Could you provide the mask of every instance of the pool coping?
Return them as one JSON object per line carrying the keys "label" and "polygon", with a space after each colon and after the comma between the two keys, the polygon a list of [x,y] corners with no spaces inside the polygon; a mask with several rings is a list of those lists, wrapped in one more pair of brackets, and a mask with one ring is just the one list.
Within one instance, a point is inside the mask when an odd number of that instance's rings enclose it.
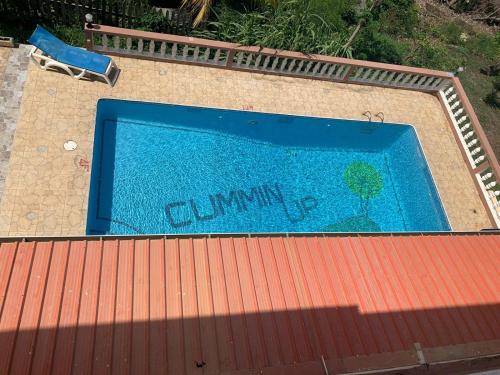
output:
{"label": "pool coping", "polygon": [[10,236],[0,237],[0,242],[22,242],[41,241],[46,240],[50,241],[57,240],[66,240],[70,241],[79,240],[98,240],[111,239],[122,240],[129,239],[187,239],[210,238],[255,238],[272,237],[277,238],[300,237],[383,237],[440,236],[444,237],[453,236],[463,236],[476,235],[480,236],[499,235],[500,229],[491,229],[493,230],[473,231],[445,231],[413,232],[294,232],[278,233],[274,232],[248,233],[216,233],[202,234],[198,233],[188,234],[145,234],[123,235],[72,235],[50,236]]}

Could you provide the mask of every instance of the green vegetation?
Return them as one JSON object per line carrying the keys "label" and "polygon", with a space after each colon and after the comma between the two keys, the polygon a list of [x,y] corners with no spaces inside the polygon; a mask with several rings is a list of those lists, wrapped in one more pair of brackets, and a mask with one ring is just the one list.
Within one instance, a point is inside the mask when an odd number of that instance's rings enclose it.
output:
{"label": "green vegetation", "polygon": [[[411,65],[451,71],[464,64],[470,54],[481,56],[488,60],[500,59],[500,37],[482,33],[466,32],[463,26],[451,21],[419,17],[414,0],[388,0],[368,1],[371,6],[361,10],[356,2],[341,0],[280,0],[273,6],[264,1],[257,5],[253,2],[239,2],[237,6],[230,0],[221,0],[214,5],[212,14],[209,18],[205,29],[196,33],[201,36],[213,39],[235,42],[245,45],[256,45],[273,48],[351,57],[376,61]],[[359,24],[359,32],[355,32]],[[352,38],[351,44],[346,42]]]}
{"label": "green vegetation", "polygon": [[326,21],[320,14],[312,2],[301,0],[279,1],[276,7],[267,5],[251,10],[238,10],[224,2],[219,3],[214,10],[215,20],[208,22],[207,30],[195,33],[200,36],[212,39],[238,42],[245,45],[256,45],[279,49],[285,49],[299,51],[306,53],[319,53],[332,55],[351,56],[350,49],[343,47],[347,40],[346,33],[342,33],[334,24]]}

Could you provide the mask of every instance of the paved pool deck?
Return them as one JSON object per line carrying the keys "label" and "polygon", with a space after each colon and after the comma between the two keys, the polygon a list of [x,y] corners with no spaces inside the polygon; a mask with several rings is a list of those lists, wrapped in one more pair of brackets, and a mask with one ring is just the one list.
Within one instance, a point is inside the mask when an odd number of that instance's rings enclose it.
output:
{"label": "paved pool deck", "polygon": [[[29,64],[0,206],[0,236],[81,235],[85,233],[96,104],[98,98],[116,98],[278,113],[350,119],[366,119],[361,115],[366,110],[385,113],[385,122],[406,123],[415,126],[452,227],[456,231],[476,230],[492,227],[438,98],[430,94],[411,91],[250,73],[162,62],[156,62],[126,58],[113,58],[122,71],[114,88],[99,81],[75,80],[63,73],[39,70],[33,63]],[[79,147],[74,151],[64,151],[63,144],[68,140],[75,140]],[[9,55],[0,48],[0,81],[2,67]]]}

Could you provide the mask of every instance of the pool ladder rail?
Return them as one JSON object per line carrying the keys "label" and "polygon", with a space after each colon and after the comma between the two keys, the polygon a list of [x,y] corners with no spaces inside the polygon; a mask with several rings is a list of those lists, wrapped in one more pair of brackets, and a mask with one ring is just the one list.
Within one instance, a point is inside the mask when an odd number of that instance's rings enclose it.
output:
{"label": "pool ladder rail", "polygon": [[[376,118],[380,119],[380,122],[383,123],[384,123],[385,117],[383,112],[379,112],[373,116],[377,117]],[[368,118],[368,121],[371,122],[372,120],[372,113],[369,111],[364,111],[362,115]]]}
{"label": "pool ladder rail", "polygon": [[[362,135],[363,134],[372,134],[376,129],[376,125],[372,125],[372,113],[369,111],[365,111],[362,115],[368,118],[368,124],[364,125],[363,126],[361,130]],[[384,116],[383,112],[379,112],[373,116],[377,117],[376,118],[380,119],[380,123],[384,123]]]}
{"label": "pool ladder rail", "polygon": [[385,117],[383,112],[377,112],[379,113],[375,114],[375,117],[379,118],[381,123],[385,123],[384,122]]}
{"label": "pool ladder rail", "polygon": [[370,111],[365,111],[362,115],[368,118],[368,121],[371,122],[372,120],[372,115]]}

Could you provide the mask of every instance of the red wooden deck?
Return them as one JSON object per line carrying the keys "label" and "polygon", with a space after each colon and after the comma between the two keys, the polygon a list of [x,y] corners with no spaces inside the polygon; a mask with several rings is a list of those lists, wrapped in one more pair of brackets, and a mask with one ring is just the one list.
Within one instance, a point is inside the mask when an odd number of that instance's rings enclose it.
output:
{"label": "red wooden deck", "polygon": [[[46,240],[0,243],[0,374],[49,374],[126,373],[143,374],[320,374],[343,372],[418,366],[424,362],[438,366],[437,362],[481,358],[486,359],[440,365],[443,372],[479,366],[500,366],[500,234],[458,234],[429,236],[279,237],[227,237],[104,239]],[[418,352],[414,343],[419,343],[423,350]]]}

